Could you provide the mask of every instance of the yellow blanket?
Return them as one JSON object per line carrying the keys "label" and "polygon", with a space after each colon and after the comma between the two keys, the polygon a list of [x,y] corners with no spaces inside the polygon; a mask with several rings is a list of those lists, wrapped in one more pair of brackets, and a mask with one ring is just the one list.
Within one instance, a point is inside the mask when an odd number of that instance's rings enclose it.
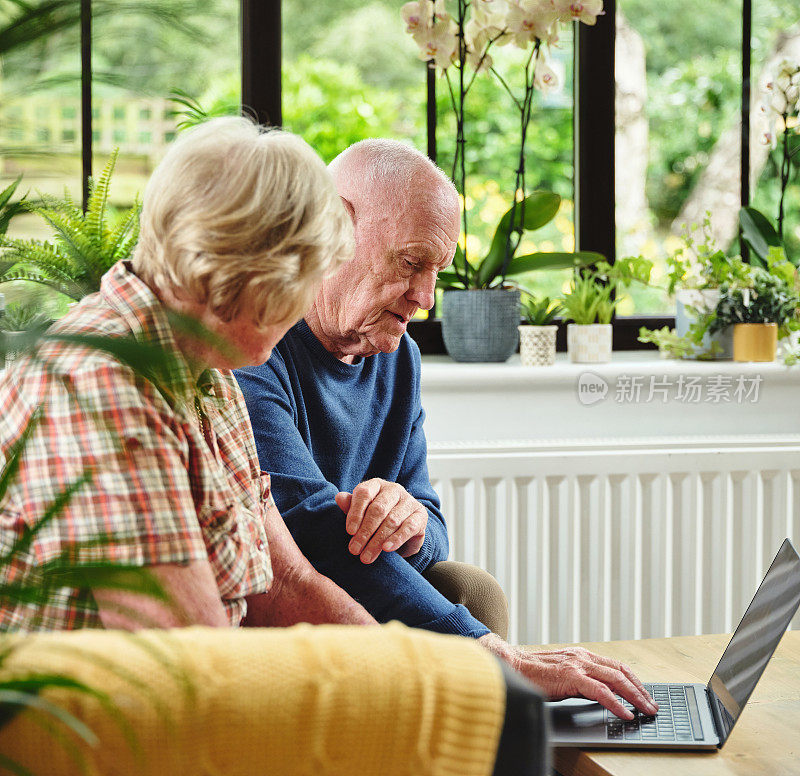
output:
{"label": "yellow blanket", "polygon": [[394,623],[384,627],[300,626],[284,629],[219,630],[204,628],[138,632],[88,631],[8,637],[18,645],[3,667],[3,675],[23,676],[31,672],[55,672],[78,679],[101,692],[97,697],[66,690],[49,690],[44,696],[79,717],[99,739],[92,747],[43,711],[26,710],[0,731],[0,752],[41,776],[84,773],[123,776],[260,776],[264,774],[296,775],[465,776],[490,775],[501,730],[505,700],[503,681],[497,661],[470,639],[426,633]]}

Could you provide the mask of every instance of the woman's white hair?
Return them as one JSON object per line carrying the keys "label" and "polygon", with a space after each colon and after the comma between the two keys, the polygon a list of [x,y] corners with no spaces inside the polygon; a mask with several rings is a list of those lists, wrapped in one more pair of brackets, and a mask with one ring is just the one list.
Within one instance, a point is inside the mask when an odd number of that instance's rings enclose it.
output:
{"label": "woman's white hair", "polygon": [[320,279],[353,255],[353,226],[322,160],[300,137],[277,129],[265,129],[242,117],[215,118],[181,135],[155,170],[144,192],[140,237],[132,259],[134,271],[155,288],[167,288],[177,295],[204,304],[225,322],[246,311],[258,325],[300,318],[310,307]]}

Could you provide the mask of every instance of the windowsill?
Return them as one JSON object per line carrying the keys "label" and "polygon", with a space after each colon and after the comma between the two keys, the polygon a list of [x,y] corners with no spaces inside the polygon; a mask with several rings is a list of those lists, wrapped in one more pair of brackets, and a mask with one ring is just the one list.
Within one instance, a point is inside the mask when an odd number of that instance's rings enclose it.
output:
{"label": "windowsill", "polygon": [[557,382],[572,382],[583,373],[590,372],[611,378],[623,375],[709,375],[713,374],[734,375],[760,375],[774,379],[785,379],[800,383],[800,367],[788,367],[779,361],[768,363],[749,362],[680,360],[661,358],[657,351],[614,351],[611,362],[601,363],[574,363],[570,361],[567,353],[557,353],[555,365],[547,366],[527,367],[522,365],[519,354],[514,354],[506,363],[459,363],[444,355],[426,355],[422,357],[423,371],[423,386],[431,388],[441,383],[451,384],[455,381],[470,381],[475,385],[500,379],[514,383],[519,382],[530,384]]}
{"label": "windowsill", "polygon": [[565,353],[559,353],[553,367],[523,367],[517,354],[503,364],[458,364],[446,356],[424,356],[422,360],[422,395],[428,440],[432,445],[471,441],[526,440],[531,441],[628,439],[711,438],[800,434],[800,415],[795,408],[800,384],[800,368],[785,367],[781,362],[749,363],[661,359],[656,351],[614,351],[612,362],[600,364],[572,364]]}

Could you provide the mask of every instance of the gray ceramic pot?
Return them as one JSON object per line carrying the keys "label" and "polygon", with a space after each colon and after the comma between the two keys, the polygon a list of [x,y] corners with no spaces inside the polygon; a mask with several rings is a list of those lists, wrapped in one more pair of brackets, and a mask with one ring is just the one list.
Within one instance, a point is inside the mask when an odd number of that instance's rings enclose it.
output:
{"label": "gray ceramic pot", "polygon": [[454,360],[462,362],[505,362],[515,350],[518,342],[518,325],[520,321],[520,292],[516,289],[449,290],[444,292],[442,299],[442,331],[447,352]]}

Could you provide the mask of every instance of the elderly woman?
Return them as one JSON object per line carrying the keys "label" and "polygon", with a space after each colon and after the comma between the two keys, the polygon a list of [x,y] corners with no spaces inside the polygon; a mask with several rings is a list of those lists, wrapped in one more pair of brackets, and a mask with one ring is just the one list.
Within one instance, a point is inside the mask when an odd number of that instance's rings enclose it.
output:
{"label": "elderly woman", "polygon": [[[144,193],[140,240],[130,261],[118,262],[103,278],[100,291],[84,299],[54,329],[58,333],[135,339],[176,354],[167,392],[104,351],[61,342],[50,343],[4,375],[0,385],[0,447],[6,462],[27,428],[29,433],[17,475],[0,502],[0,553],[17,545],[11,561],[0,569],[0,583],[40,584],[42,567],[66,557],[79,564],[100,560],[149,569],[167,593],[170,603],[119,590],[60,587],[38,601],[0,602],[0,629],[9,630],[160,626],[199,624],[222,626],[290,624],[296,622],[374,623],[362,607],[304,560],[271,501],[269,477],[260,471],[247,410],[230,368],[263,363],[282,336],[308,309],[323,276],[352,254],[352,227],[322,161],[301,139],[283,131],[265,131],[243,118],[215,119],[185,134],[170,148]],[[66,505],[50,521],[41,520],[58,496],[85,477]],[[185,325],[190,318],[203,327]]]}

